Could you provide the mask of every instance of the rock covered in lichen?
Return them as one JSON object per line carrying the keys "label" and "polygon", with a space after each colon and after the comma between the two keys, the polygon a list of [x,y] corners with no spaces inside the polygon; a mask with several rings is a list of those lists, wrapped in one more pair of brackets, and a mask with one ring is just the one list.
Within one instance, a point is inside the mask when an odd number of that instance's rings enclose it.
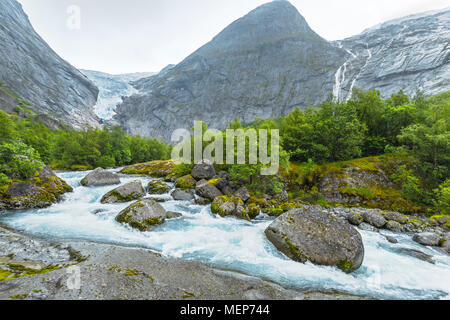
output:
{"label": "rock covered in lichen", "polygon": [[6,188],[4,192],[0,192],[0,209],[7,210],[40,208],[44,208],[50,206],[58,201],[62,195],[73,190],[65,181],[56,176],[52,170],[47,167],[43,167],[38,173],[36,177],[27,181],[18,181],[12,182],[10,186]]}
{"label": "rock covered in lichen", "polygon": [[171,188],[165,183],[161,181],[157,180],[153,180],[148,183],[147,190],[149,194],[154,195],[158,195],[165,194],[169,192]]}
{"label": "rock covered in lichen", "polygon": [[132,165],[124,168],[119,173],[126,174],[136,174],[150,176],[160,178],[164,178],[175,174],[175,163],[171,160],[157,160],[159,161],[154,161]]}
{"label": "rock covered in lichen", "polygon": [[137,180],[132,182],[131,182],[110,191],[101,198],[101,203],[123,203],[128,202],[142,198],[146,194],[141,182]]}
{"label": "rock covered in lichen", "polygon": [[127,224],[130,226],[141,231],[150,231],[153,227],[164,223],[166,218],[166,210],[157,202],[151,199],[143,199],[134,203],[119,213],[115,220],[118,222]]}
{"label": "rock covered in lichen", "polygon": [[186,175],[181,177],[176,180],[175,185],[177,188],[184,189],[194,189],[197,182],[192,176],[193,175]]}
{"label": "rock covered in lichen", "polygon": [[86,187],[114,185],[120,184],[120,179],[118,175],[114,173],[108,171],[102,168],[97,168],[84,177],[81,181],[81,184]]}
{"label": "rock covered in lichen", "polygon": [[211,211],[215,214],[219,214],[221,217],[234,216],[238,218],[246,220],[251,220],[244,206],[244,202],[238,197],[234,196],[228,196],[224,196],[216,197],[213,202],[211,206]]}
{"label": "rock covered in lichen", "polygon": [[266,229],[265,233],[270,242],[280,251],[292,259],[303,263],[307,261],[320,265],[336,266],[345,272],[352,272],[356,270],[361,266],[364,256],[364,247],[361,236],[357,230],[341,219],[323,212],[316,207],[311,207],[307,208],[300,208],[291,210],[279,217]]}

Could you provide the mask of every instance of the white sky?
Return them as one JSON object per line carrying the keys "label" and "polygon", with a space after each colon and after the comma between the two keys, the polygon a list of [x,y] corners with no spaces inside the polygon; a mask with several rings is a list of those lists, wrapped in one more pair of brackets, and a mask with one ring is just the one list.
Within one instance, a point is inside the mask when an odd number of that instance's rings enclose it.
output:
{"label": "white sky", "polygon": [[[270,0],[18,0],[23,6],[35,29],[59,55],[78,68],[96,70],[115,74],[137,72],[155,72],[172,63],[176,64],[208,41],[229,24],[260,5]],[[388,20],[419,12],[450,7],[450,0],[291,0],[313,29],[320,35],[329,40],[339,40],[359,33],[369,27]],[[81,10],[81,29],[72,30],[67,27],[68,16],[67,9],[72,5],[77,5]]]}

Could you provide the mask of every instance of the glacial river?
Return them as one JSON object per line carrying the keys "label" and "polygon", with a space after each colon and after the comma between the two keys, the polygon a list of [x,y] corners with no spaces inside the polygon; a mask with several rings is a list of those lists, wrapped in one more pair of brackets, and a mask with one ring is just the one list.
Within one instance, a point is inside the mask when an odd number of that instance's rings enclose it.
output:
{"label": "glacial river", "polygon": [[[80,180],[88,173],[84,172],[62,172],[57,174],[74,188],[74,192],[66,194],[62,202],[45,209],[0,213],[0,223],[25,233],[54,240],[86,240],[149,248],[171,257],[200,261],[217,268],[233,270],[276,282],[286,287],[316,290],[333,290],[384,299],[450,299],[450,256],[435,249],[422,246],[413,242],[410,235],[386,232],[380,233],[361,231],[365,248],[365,256],[362,268],[351,274],[346,274],[333,267],[316,266],[310,263],[303,264],[292,261],[277,251],[264,235],[264,231],[271,222],[270,218],[261,217],[255,221],[249,222],[232,218],[221,218],[212,214],[209,206],[199,206],[191,202],[172,201],[169,195],[163,195],[169,200],[161,205],[168,210],[183,213],[183,218],[169,220],[163,225],[150,232],[139,232],[115,221],[116,215],[130,204],[101,204],[100,199],[104,194],[117,186],[86,188],[80,185]],[[433,257],[434,264],[406,255],[397,253],[401,248],[418,250]],[[140,177],[121,177],[122,184],[139,179],[145,185],[152,179]],[[382,234],[394,236],[400,243],[391,245]]]}

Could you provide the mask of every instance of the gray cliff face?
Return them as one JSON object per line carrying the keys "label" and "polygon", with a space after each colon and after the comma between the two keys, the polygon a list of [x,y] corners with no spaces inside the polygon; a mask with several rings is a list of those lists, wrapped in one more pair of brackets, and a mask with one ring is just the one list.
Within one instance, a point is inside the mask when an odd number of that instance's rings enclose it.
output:
{"label": "gray cliff face", "polygon": [[428,12],[390,21],[366,30],[362,34],[334,43],[348,52],[348,59],[340,68],[337,73],[335,79],[334,95],[341,100],[349,100],[353,88],[372,89],[380,90],[384,98],[403,89],[409,96],[414,96],[419,89],[429,95],[436,94],[450,90],[450,8],[439,11]]}
{"label": "gray cliff face", "polygon": [[0,82],[12,92],[32,104],[31,108],[34,112],[48,115],[78,129],[86,124],[94,126],[99,125],[99,118],[94,114],[93,109],[97,99],[98,90],[95,85],[76,69],[57,55],[34,30],[20,4],[14,0],[0,0]]}
{"label": "gray cliff face", "polygon": [[341,41],[327,42],[311,30],[305,20],[288,1],[277,1],[261,6],[230,25],[210,42],[191,55],[178,65],[167,67],[157,75],[133,82],[139,93],[127,98],[118,106],[116,119],[129,133],[156,137],[168,143],[174,128],[191,128],[194,120],[204,120],[210,128],[223,129],[237,116],[242,122],[250,122],[258,118],[273,118],[286,114],[297,106],[304,108],[323,102],[332,92],[341,102],[350,99],[353,88],[379,89],[384,98],[402,89],[412,97],[419,89],[428,94],[435,94],[450,90],[450,9],[416,15],[388,22],[365,31],[361,34]]}
{"label": "gray cliff face", "polygon": [[277,117],[290,111],[296,106],[305,106],[314,105],[326,99],[333,89],[335,71],[346,61],[348,53],[323,39],[311,30],[305,20],[288,1],[277,1],[263,5],[230,25],[210,42],[195,52],[178,65],[165,68],[160,74],[133,83],[140,93],[124,99],[123,103],[117,107],[115,118],[129,133],[155,137],[168,142],[173,131],[178,128],[192,128],[194,120],[204,120],[210,128],[222,129],[236,117],[245,122],[250,122],[258,118]]}

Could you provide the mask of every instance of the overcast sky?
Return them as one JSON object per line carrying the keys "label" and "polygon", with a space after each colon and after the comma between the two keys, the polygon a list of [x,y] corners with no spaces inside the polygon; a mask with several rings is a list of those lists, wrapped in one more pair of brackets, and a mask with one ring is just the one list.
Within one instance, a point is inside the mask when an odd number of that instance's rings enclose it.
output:
{"label": "overcast sky", "polygon": [[[23,6],[37,32],[41,35],[58,54],[78,68],[95,70],[116,74],[121,73],[158,71],[169,64],[178,62],[207,42],[230,23],[262,4],[270,0],[18,0]],[[450,6],[450,0],[291,0],[313,29],[320,35],[329,40],[338,40],[357,34],[369,27],[391,19],[423,11],[444,8]],[[78,29],[76,10],[73,5],[80,9],[80,28]]]}

